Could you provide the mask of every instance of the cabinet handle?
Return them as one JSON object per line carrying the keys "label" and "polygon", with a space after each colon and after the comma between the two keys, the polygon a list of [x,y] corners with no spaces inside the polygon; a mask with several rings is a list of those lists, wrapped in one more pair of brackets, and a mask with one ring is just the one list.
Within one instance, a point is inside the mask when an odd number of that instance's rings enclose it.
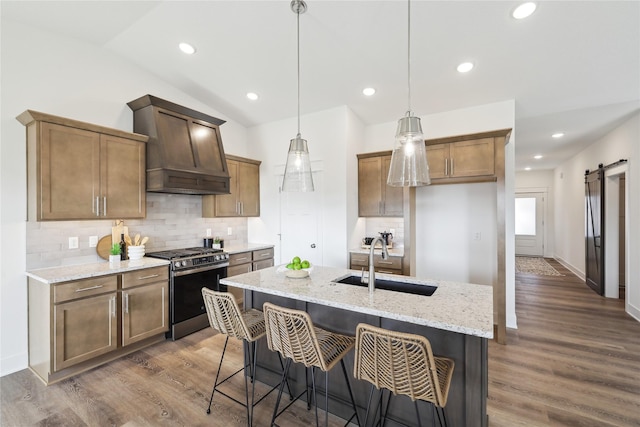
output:
{"label": "cabinet handle", "polygon": [[446,158],[444,159],[445,163],[445,170],[444,175],[447,176],[448,176],[448,159]]}
{"label": "cabinet handle", "polygon": [[103,216],[106,216],[107,214],[107,198],[105,195],[103,198]]}
{"label": "cabinet handle", "polygon": [[393,262],[387,261],[383,261],[381,260],[377,262],[380,264],[382,264],[393,265]]}
{"label": "cabinet handle", "polygon": [[125,309],[125,313],[128,313],[129,311],[129,300],[128,295],[127,293],[123,293],[124,299]]}
{"label": "cabinet handle", "polygon": [[244,213],[244,206],[243,202],[240,202],[240,214],[243,215]]}
{"label": "cabinet handle", "polygon": [[96,196],[96,201],[95,208],[96,216],[99,216],[100,215],[99,210],[99,198],[100,197]]}
{"label": "cabinet handle", "polygon": [[76,289],[75,292],[81,292],[91,290],[98,289],[103,287],[103,285],[98,285],[94,286],[85,288]]}
{"label": "cabinet handle", "polygon": [[259,256],[263,257],[270,257],[271,254],[269,253],[264,253]]}
{"label": "cabinet handle", "polygon": [[236,213],[239,214],[240,214],[240,202],[236,202]]}
{"label": "cabinet handle", "polygon": [[377,270],[378,273],[394,274],[396,273],[392,271],[382,270]]}
{"label": "cabinet handle", "polygon": [[110,300],[110,308],[112,317],[116,317],[116,296],[113,296]]}
{"label": "cabinet handle", "polygon": [[454,174],[454,160],[452,157],[451,162],[451,176],[455,175]]}
{"label": "cabinet handle", "polygon": [[151,275],[139,277],[138,278],[137,280],[144,280],[153,278],[158,277],[159,277],[159,274],[153,274]]}
{"label": "cabinet handle", "polygon": [[237,258],[236,261],[241,261],[249,259],[246,257],[241,257],[243,258]]}

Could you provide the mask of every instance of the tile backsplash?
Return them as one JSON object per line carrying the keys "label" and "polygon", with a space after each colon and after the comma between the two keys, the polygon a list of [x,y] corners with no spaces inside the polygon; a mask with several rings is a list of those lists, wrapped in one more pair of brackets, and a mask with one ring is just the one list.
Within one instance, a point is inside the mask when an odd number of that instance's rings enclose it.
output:
{"label": "tile backsplash", "polygon": [[375,217],[373,218],[367,218],[365,228],[366,237],[376,237],[379,233],[384,231],[389,232],[393,229],[393,247],[404,247],[404,218],[400,217]]}
{"label": "tile backsplash", "polygon": [[[225,245],[238,245],[247,243],[247,218],[202,218],[202,196],[156,193],[147,193],[147,218],[140,220],[125,220],[123,224],[128,227],[130,236],[137,234],[150,237],[145,247],[147,252],[186,247],[202,246],[207,229],[211,229],[212,237],[218,236],[225,241]],[[111,227],[115,225],[114,220],[99,220],[93,221],[45,221],[39,222],[31,221],[26,224],[27,248],[26,261],[27,269],[33,269],[64,265],[103,261],[96,253],[96,247],[89,247],[89,236],[103,237],[111,234]],[[69,249],[69,237],[78,237],[78,249]],[[232,230],[232,234],[228,235],[229,226]]]}

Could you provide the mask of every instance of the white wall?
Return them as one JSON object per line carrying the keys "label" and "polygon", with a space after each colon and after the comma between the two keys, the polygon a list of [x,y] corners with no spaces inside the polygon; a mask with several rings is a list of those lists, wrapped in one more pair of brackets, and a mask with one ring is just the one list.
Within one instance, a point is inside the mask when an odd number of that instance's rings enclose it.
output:
{"label": "white wall", "polygon": [[[321,168],[322,177],[322,211],[321,244],[323,265],[346,268],[348,256],[348,242],[356,224],[355,217],[348,217],[344,213],[357,212],[357,177],[352,169],[357,166],[354,154],[358,149],[362,136],[362,124],[346,106],[301,116],[301,135],[307,140],[313,168]],[[276,263],[281,262],[279,255],[280,244],[278,234],[280,233],[279,210],[278,177],[283,171],[290,139],[294,138],[297,131],[296,117],[255,127],[249,129],[249,139],[251,143],[251,152],[262,161],[260,173],[261,187],[261,218],[249,222],[249,241],[267,242],[276,244]]]}
{"label": "white wall", "polygon": [[519,171],[515,175],[515,192],[546,192],[546,197],[544,203],[545,207],[544,226],[544,235],[545,237],[543,257],[554,257],[555,251],[555,235],[554,192],[553,188],[554,182],[554,170]]}
{"label": "white wall", "polygon": [[[26,155],[25,128],[14,118],[26,109],[30,109],[128,131],[133,129],[133,115],[126,103],[148,93],[226,120],[223,114],[186,95],[155,77],[105,50],[77,40],[59,36],[26,26],[3,20],[1,24],[1,81],[2,95],[0,107],[1,140],[0,153],[1,224],[0,253],[1,270],[0,277],[0,376],[27,367],[27,335],[26,260]],[[246,129],[240,125],[229,121],[220,128],[226,152],[246,156]]]}
{"label": "white wall", "polygon": [[[416,276],[493,285],[497,280],[497,255],[496,192],[494,183],[423,186],[416,190],[416,257],[419,261],[416,270]],[[513,328],[517,326],[515,313],[514,190],[515,101],[505,101],[497,103],[425,116],[421,116],[422,124],[426,139],[468,134],[507,128],[513,129],[510,140],[505,149],[506,295],[507,326]],[[369,152],[391,149],[396,128],[396,121],[367,127],[366,132],[366,147]],[[481,241],[474,240],[472,236],[477,232],[481,233]]]}
{"label": "white wall", "polygon": [[606,165],[622,159],[628,159],[628,173],[626,179],[628,187],[627,213],[628,223],[627,236],[629,267],[626,288],[627,298],[626,311],[640,320],[640,247],[640,113],[636,113],[630,119],[574,157],[557,167],[554,172],[555,212],[555,250],[556,258],[583,277],[585,273],[585,259],[584,242],[585,230],[584,171],[596,169],[600,163]]}

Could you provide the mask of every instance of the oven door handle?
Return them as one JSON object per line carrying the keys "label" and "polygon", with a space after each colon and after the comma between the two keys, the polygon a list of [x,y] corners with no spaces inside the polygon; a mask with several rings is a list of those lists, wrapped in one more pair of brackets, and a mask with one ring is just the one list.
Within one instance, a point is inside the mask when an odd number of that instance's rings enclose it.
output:
{"label": "oven door handle", "polygon": [[229,265],[229,263],[220,263],[222,264],[218,264],[211,266],[198,267],[185,270],[177,271],[173,273],[174,277],[184,276],[185,275],[194,274],[200,272],[213,270],[222,268],[230,266]]}

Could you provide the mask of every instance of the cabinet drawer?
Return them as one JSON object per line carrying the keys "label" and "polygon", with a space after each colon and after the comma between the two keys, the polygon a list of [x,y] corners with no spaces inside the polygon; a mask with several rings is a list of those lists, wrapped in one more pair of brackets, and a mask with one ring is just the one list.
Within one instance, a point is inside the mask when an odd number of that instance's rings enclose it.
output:
{"label": "cabinet drawer", "polygon": [[368,256],[369,255],[357,253],[351,253],[351,257],[350,261],[352,269],[360,267],[367,267],[369,263]]}
{"label": "cabinet drawer", "polygon": [[169,273],[168,266],[161,266],[124,273],[122,276],[122,288],[124,289],[147,284],[160,281],[169,281]]}
{"label": "cabinet drawer", "polygon": [[101,294],[108,292],[112,292],[117,290],[117,275],[110,275],[96,278],[81,280],[58,285],[55,285],[53,290],[54,294],[53,299],[54,303],[59,303],[64,301],[68,301],[89,296]]}
{"label": "cabinet drawer", "polygon": [[235,276],[241,274],[247,273],[252,271],[252,264],[250,263],[245,263],[247,264],[242,264],[234,266],[231,266],[227,268],[227,277],[230,277]]}
{"label": "cabinet drawer", "polygon": [[263,260],[274,258],[274,249],[272,248],[267,248],[269,249],[265,249],[253,251],[253,261],[256,262]]}
{"label": "cabinet drawer", "polygon": [[252,261],[252,252],[248,251],[250,252],[245,252],[230,254],[229,259],[229,266],[232,266],[240,264],[249,263]]}
{"label": "cabinet drawer", "polygon": [[374,255],[374,267],[378,268],[387,269],[391,269],[402,270],[402,258],[397,256],[389,257],[386,260],[382,259],[381,255]]}
{"label": "cabinet drawer", "polygon": [[259,261],[253,263],[253,270],[255,271],[271,267],[275,264],[273,258],[269,258],[271,259],[267,259]]}
{"label": "cabinet drawer", "polygon": [[402,270],[383,268],[385,267],[381,268],[376,267],[375,269],[376,273],[393,274],[402,275],[403,273],[403,271]]}

